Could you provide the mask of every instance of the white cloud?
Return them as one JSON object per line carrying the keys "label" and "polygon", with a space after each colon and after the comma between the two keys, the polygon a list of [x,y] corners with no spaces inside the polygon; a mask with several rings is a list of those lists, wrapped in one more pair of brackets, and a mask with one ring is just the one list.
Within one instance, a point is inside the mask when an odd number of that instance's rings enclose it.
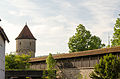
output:
{"label": "white cloud", "polygon": [[58,4],[61,8],[65,9],[63,8],[68,8],[73,7],[69,1],[61,0],[51,0],[56,4]]}
{"label": "white cloud", "polygon": [[100,1],[96,0],[89,0],[91,1],[87,1],[83,3],[83,6],[87,8],[89,10],[89,14],[90,12],[93,16],[92,15],[93,19],[91,21],[90,20],[88,25],[92,26],[92,27],[88,29],[92,30],[92,33],[101,37],[104,41],[104,42],[108,42],[106,40],[107,37],[104,37],[105,35],[107,36],[109,32],[110,33],[113,32],[113,29],[115,21],[115,17],[114,13],[115,13],[118,7],[120,1],[118,0],[110,0],[112,1],[106,0],[98,0]]}
{"label": "white cloud", "polygon": [[[9,10],[11,11],[8,10],[9,13],[8,16],[14,16],[11,18],[7,18],[11,20],[11,21],[5,20],[7,21],[3,22],[4,29],[6,30],[8,34],[7,35],[9,38],[11,42],[9,46],[6,47],[10,49],[6,49],[10,51],[15,51],[15,40],[14,40],[18,35],[22,29],[24,25],[22,23],[23,20],[28,20],[29,18],[26,18],[26,16],[30,17],[30,23],[29,21],[28,24],[28,25],[33,34],[37,39],[37,51],[36,56],[45,54],[45,55],[51,52],[55,53],[57,52],[61,52],[63,53],[68,52],[68,48],[67,43],[69,39],[75,32],[75,30],[76,26],[80,24],[80,23],[86,26],[92,33],[99,36],[103,38],[101,39],[105,39],[104,41],[105,43],[106,38],[105,37],[107,32],[111,32],[113,28],[113,22],[115,22],[115,18],[113,14],[118,8],[119,2],[119,0],[111,0],[113,1],[105,0],[88,0],[84,1],[80,0],[76,1],[54,0],[46,1],[48,2],[43,1],[43,3],[39,3],[39,0],[35,0],[37,1],[35,2],[32,0],[7,0],[15,9]],[[14,17],[19,18],[23,18],[18,20],[13,20]],[[14,24],[12,21],[19,23],[20,24]],[[91,15],[93,16],[88,16]]]}
{"label": "white cloud", "polygon": [[[71,36],[70,33],[71,30],[74,30],[70,28],[72,27],[73,24],[74,26],[74,22],[71,21],[61,14],[60,15],[44,17],[41,17],[39,13],[40,13],[40,10],[38,14],[36,10],[37,9],[40,7],[36,7],[37,5],[27,0],[24,0],[19,2],[15,0],[12,1],[10,1],[11,4],[16,7],[19,11],[17,12],[17,10],[15,11],[10,11],[9,13],[14,15],[14,14],[18,13],[16,14],[19,16],[28,16],[32,17],[32,22],[36,24],[35,25],[31,24],[34,26],[31,27],[30,25],[31,30],[33,33],[33,34],[37,39],[37,57],[42,51],[42,53],[47,54],[51,52],[55,53],[56,51],[61,52],[65,51],[65,52],[67,51],[66,47],[67,49],[67,44],[66,40],[68,40],[68,37]],[[11,36],[12,43],[13,45],[13,39],[14,41],[14,46],[11,45],[7,47],[11,48],[10,47],[10,46],[14,47],[15,50],[15,40]],[[17,35],[13,35],[13,36],[17,36],[20,33],[21,30],[19,28],[19,33],[16,33]],[[64,3],[67,4],[70,6],[68,3]],[[18,27],[15,28],[18,30]],[[68,25],[70,26],[66,26],[66,24]],[[6,26],[9,26],[9,22],[8,25]],[[62,5],[66,6],[64,4]],[[68,31],[66,30],[67,28],[68,30]],[[13,27],[15,26],[14,24]],[[9,31],[10,33],[10,30]]]}
{"label": "white cloud", "polygon": [[9,11],[9,13],[13,15],[17,15],[17,12],[15,11]]}
{"label": "white cloud", "polygon": [[26,9],[31,10],[39,7],[35,5],[37,4],[33,4],[35,3],[29,0],[6,0],[8,1],[13,5],[18,8],[20,9],[24,9],[22,10]]}
{"label": "white cloud", "polygon": [[[39,25],[34,25],[32,28],[32,29],[34,33],[37,37],[38,41],[37,39],[38,43],[37,41],[37,57],[41,52],[39,51],[43,51],[46,50],[46,52],[44,54],[52,52],[52,53],[61,52],[67,52],[68,50],[67,45],[67,41],[65,40],[68,40],[71,35],[71,31],[75,30],[75,26],[73,30],[72,27],[73,29],[72,24],[74,22],[71,22],[64,17],[65,16],[60,15],[59,16],[51,17],[50,17],[43,19],[39,20],[41,24]],[[68,26],[64,25],[67,24],[68,24]]]}
{"label": "white cloud", "polygon": [[[29,0],[7,0],[10,4],[16,8],[16,12],[15,10],[14,13],[17,13],[17,16],[28,16],[35,15],[33,10],[38,9],[40,7],[38,6],[33,2]],[[13,10],[12,12],[13,13]],[[11,12],[10,12],[10,13],[11,13]]]}

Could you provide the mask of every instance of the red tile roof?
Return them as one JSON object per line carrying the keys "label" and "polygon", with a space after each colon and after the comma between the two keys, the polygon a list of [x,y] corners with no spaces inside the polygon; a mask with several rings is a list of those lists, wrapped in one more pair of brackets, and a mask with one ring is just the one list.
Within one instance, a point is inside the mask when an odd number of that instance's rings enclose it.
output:
{"label": "red tile roof", "polygon": [[23,29],[19,35],[16,39],[16,40],[19,39],[33,39],[37,40],[35,38],[31,32],[27,25],[25,25]]}
{"label": "red tile roof", "polygon": [[[59,54],[53,55],[54,59],[60,59],[67,58],[71,58],[83,56],[96,55],[100,54],[113,53],[120,52],[120,46],[116,46],[118,47],[105,48],[92,50],[84,51],[71,53]],[[32,59],[28,62],[34,62],[41,61],[45,61],[47,57],[48,56],[44,56],[42,57],[30,58]]]}
{"label": "red tile roof", "polygon": [[2,27],[0,27],[0,33],[4,39],[5,40],[8,42],[10,42],[4,31]]}

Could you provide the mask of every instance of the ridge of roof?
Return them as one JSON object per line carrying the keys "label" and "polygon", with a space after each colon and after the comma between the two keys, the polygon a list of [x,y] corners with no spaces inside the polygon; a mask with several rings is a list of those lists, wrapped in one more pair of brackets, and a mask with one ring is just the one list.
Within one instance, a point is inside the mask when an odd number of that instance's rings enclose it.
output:
{"label": "ridge of roof", "polygon": [[28,24],[26,24],[19,35],[18,36],[15,40],[20,39],[32,39],[36,40],[36,39],[31,32],[27,25]]}
{"label": "ridge of roof", "polygon": [[[84,51],[69,53],[59,54],[53,55],[54,59],[58,59],[71,58],[83,56],[88,56],[93,55],[104,54],[109,53],[120,52],[120,46],[116,46],[118,47],[105,48],[97,49]],[[48,56],[42,56],[44,57],[31,58],[29,62],[34,62],[45,61],[47,57]]]}
{"label": "ridge of roof", "polygon": [[0,27],[0,34],[2,34],[3,38],[9,43],[10,42],[6,34],[1,26]]}

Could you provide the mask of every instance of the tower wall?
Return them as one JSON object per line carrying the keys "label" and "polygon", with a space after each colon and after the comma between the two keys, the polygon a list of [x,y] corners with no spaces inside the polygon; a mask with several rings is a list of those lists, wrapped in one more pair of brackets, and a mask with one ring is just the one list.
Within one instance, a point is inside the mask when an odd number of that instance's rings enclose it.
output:
{"label": "tower wall", "polygon": [[32,39],[17,39],[16,42],[16,51],[18,55],[25,54],[30,55],[31,53],[31,57],[35,57],[35,54],[36,50],[35,52],[36,48],[36,40]]}

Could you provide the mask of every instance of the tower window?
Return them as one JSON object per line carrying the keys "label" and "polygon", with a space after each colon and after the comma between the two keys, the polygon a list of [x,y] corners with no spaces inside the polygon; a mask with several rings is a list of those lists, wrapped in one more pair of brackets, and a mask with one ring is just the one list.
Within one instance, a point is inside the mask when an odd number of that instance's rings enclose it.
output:
{"label": "tower window", "polygon": [[1,47],[3,47],[1,43],[0,46]]}
{"label": "tower window", "polygon": [[31,43],[30,41],[30,45],[31,47]]}
{"label": "tower window", "polygon": [[21,41],[19,44],[21,45]]}

